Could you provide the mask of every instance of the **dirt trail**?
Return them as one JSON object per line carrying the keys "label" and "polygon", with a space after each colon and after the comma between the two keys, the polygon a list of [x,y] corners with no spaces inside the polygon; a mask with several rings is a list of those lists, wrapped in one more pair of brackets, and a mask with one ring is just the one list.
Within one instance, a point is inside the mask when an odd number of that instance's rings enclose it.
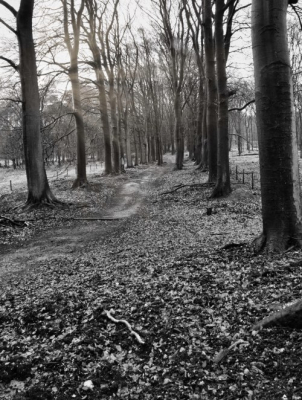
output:
{"label": "dirt trail", "polygon": [[13,249],[9,248],[1,254],[0,263],[0,285],[4,283],[7,278],[16,273],[19,275],[38,265],[42,261],[61,257],[68,258],[76,258],[76,253],[83,252],[95,241],[99,241],[106,236],[122,227],[125,222],[124,220],[138,213],[146,196],[147,183],[151,183],[158,178],[164,173],[165,168],[161,167],[152,166],[146,169],[140,170],[132,177],[130,182],[124,183],[111,200],[106,208],[101,211],[101,216],[113,218],[109,221],[100,220],[82,221],[74,221],[74,224],[65,228],[55,228],[49,231],[44,232],[37,237],[35,237]]}

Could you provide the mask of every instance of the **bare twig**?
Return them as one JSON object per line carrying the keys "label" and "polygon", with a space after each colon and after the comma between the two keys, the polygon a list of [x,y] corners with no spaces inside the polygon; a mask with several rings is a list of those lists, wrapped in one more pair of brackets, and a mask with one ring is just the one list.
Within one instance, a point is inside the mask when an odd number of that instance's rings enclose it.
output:
{"label": "bare twig", "polygon": [[134,331],[128,321],[127,321],[123,319],[119,320],[114,318],[114,317],[110,314],[115,312],[111,309],[110,311],[106,310],[104,310],[102,314],[108,318],[110,320],[115,323],[123,323],[129,330],[132,335],[135,336],[135,337],[140,344],[144,344],[145,343],[137,332]]}

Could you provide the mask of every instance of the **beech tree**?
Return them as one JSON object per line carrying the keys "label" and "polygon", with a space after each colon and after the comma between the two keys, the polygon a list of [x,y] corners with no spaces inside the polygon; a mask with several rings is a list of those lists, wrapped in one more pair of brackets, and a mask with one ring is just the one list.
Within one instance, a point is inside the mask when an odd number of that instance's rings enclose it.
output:
{"label": "beech tree", "polygon": [[270,251],[283,251],[291,245],[302,246],[301,203],[298,164],[298,158],[293,97],[292,76],[287,39],[287,8],[288,2],[284,0],[252,0],[252,39],[254,66],[256,101],[257,122],[260,162],[263,233],[255,242],[256,248],[260,249],[265,246]]}
{"label": "beech tree", "polygon": [[[205,72],[204,67],[204,33],[202,17],[202,3],[198,4],[197,0],[192,0],[191,4],[185,3],[186,9],[187,24],[191,34],[192,45],[195,55],[199,75],[198,90],[198,103],[196,129],[196,140],[194,159],[199,168],[205,171],[208,167],[208,161],[207,130],[204,121],[206,110]],[[214,72],[213,70],[215,77],[215,69]]]}
{"label": "beech tree", "polygon": [[163,98],[163,93],[159,94],[160,78],[158,74],[158,65],[153,61],[151,56],[152,48],[152,44],[148,40],[142,30],[142,43],[141,47],[145,53],[141,56],[144,57],[144,79],[147,91],[145,95],[147,95],[149,104],[149,112],[151,111],[150,108],[152,108],[153,114],[153,120],[151,138],[151,149],[153,149],[151,158],[156,158],[158,165],[162,165],[163,161],[162,157],[162,142],[160,124],[160,97]]}
{"label": "beech tree", "polygon": [[216,70],[215,61],[215,51],[212,24],[212,4],[211,0],[203,0],[204,25],[205,57],[205,67],[206,89],[207,96],[206,109],[206,118],[208,150],[209,182],[216,182],[217,174],[217,105],[216,107],[217,99]]}
{"label": "beech tree", "polygon": [[[99,36],[102,47],[102,56],[103,62],[106,72],[109,85],[109,97],[111,113],[111,125],[112,139],[113,161],[114,172],[119,173],[121,168],[120,161],[120,142],[118,132],[117,109],[117,99],[115,83],[116,79],[116,72],[120,49],[119,29],[117,7],[119,3],[119,0],[115,0],[114,7],[112,14],[112,18],[105,32],[105,41],[99,30]],[[113,39],[114,45],[113,44],[114,50],[110,44],[110,35],[115,19],[117,20],[115,32]]]}
{"label": "beech tree", "polygon": [[38,85],[37,71],[35,49],[32,24],[33,18],[34,0],[21,0],[19,10],[16,10],[4,0],[0,0],[0,4],[10,11],[16,19],[16,30],[7,24],[1,18],[1,22],[17,36],[19,47],[19,65],[17,65],[11,60],[7,59],[3,56],[0,58],[6,61],[19,72],[21,82],[22,104],[22,123],[24,154],[28,191],[27,201],[26,205],[30,207],[37,206],[44,203],[48,204],[57,202],[49,187],[43,159],[43,152],[40,119],[40,103]]}
{"label": "beech tree", "polygon": [[175,126],[176,156],[175,168],[180,170],[183,166],[184,150],[184,142],[182,122],[182,91],[184,83],[185,73],[185,67],[187,55],[189,39],[189,31],[185,25],[184,17],[186,1],[182,0],[176,5],[177,9],[176,14],[177,14],[176,29],[174,29],[172,18],[173,5],[171,0],[158,0],[158,4],[162,25],[162,39],[170,56],[169,64],[174,100]]}
{"label": "beech tree", "polygon": [[70,65],[68,71],[69,78],[71,83],[73,97],[74,115],[76,124],[77,138],[77,178],[73,184],[73,188],[79,187],[87,184],[86,167],[85,135],[85,132],[81,99],[81,94],[79,78],[78,63],[78,59],[80,35],[81,20],[84,7],[84,0],[81,0],[80,6],[77,12],[75,8],[74,0],[71,0],[70,4],[65,0],[61,0],[63,5],[63,10],[64,38],[70,57]]}
{"label": "beech tree", "polygon": [[[216,0],[215,17],[215,44],[216,66],[217,97],[218,111],[218,121],[217,125],[218,135],[217,172],[217,177],[216,184],[211,197],[218,197],[228,195],[231,191],[229,164],[229,147],[228,124],[228,99],[230,95],[227,85],[226,63],[228,58],[232,33],[232,23],[236,11],[236,7],[240,0],[231,0],[226,2],[225,0]],[[224,17],[227,10],[228,12],[226,30],[224,34]]]}
{"label": "beech tree", "polygon": [[[109,175],[112,171],[111,149],[110,128],[105,81],[102,59],[102,53],[104,54],[105,62],[107,67],[106,51],[104,47],[105,46],[102,32],[102,20],[105,10],[98,16],[98,6],[96,1],[85,0],[85,4],[87,12],[87,16],[85,18],[86,23],[83,27],[87,37],[87,42],[91,51],[93,59],[92,63],[89,62],[93,67],[96,77],[96,84],[98,91],[100,110],[104,138],[105,168],[105,173]],[[116,118],[115,109],[111,110],[112,119]],[[119,160],[117,160],[117,164],[115,172],[119,172]],[[112,91],[110,83],[110,93]]]}

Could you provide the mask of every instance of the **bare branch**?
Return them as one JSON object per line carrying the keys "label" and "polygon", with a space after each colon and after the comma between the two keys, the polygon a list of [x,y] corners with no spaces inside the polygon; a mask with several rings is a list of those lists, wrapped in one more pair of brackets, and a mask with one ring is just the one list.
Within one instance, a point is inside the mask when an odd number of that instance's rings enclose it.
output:
{"label": "bare branch", "polygon": [[298,18],[300,24],[300,28],[302,32],[302,22],[300,14],[298,12],[296,7],[292,4],[290,4],[292,9],[293,9]]}
{"label": "bare branch", "polygon": [[1,59],[5,61],[18,72],[19,70],[19,66],[17,65],[11,60],[3,56],[0,56],[0,60]]}
{"label": "bare branch", "polygon": [[228,110],[229,112],[234,111],[241,111],[251,104],[254,103],[255,103],[255,99],[254,99],[250,101],[243,106],[244,107],[238,108],[233,108]]}
{"label": "bare branch", "polygon": [[16,35],[17,35],[17,31],[15,30],[9,25],[1,18],[0,19],[0,23],[1,23],[6,27],[12,32]]}
{"label": "bare branch", "polygon": [[0,0],[0,4],[2,5],[10,11],[14,16],[15,17],[17,17],[17,12],[14,7],[13,7],[4,0]]}

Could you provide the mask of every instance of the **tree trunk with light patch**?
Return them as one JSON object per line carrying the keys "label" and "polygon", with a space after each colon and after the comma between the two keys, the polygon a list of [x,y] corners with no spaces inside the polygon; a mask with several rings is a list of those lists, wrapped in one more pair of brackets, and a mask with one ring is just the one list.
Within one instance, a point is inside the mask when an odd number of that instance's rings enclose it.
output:
{"label": "tree trunk with light patch", "polygon": [[73,184],[73,189],[87,184],[86,167],[85,135],[85,131],[81,101],[80,85],[78,73],[78,68],[77,61],[71,61],[71,65],[69,71],[69,76],[71,83],[73,99],[74,117],[75,117],[77,137],[77,177]]}

